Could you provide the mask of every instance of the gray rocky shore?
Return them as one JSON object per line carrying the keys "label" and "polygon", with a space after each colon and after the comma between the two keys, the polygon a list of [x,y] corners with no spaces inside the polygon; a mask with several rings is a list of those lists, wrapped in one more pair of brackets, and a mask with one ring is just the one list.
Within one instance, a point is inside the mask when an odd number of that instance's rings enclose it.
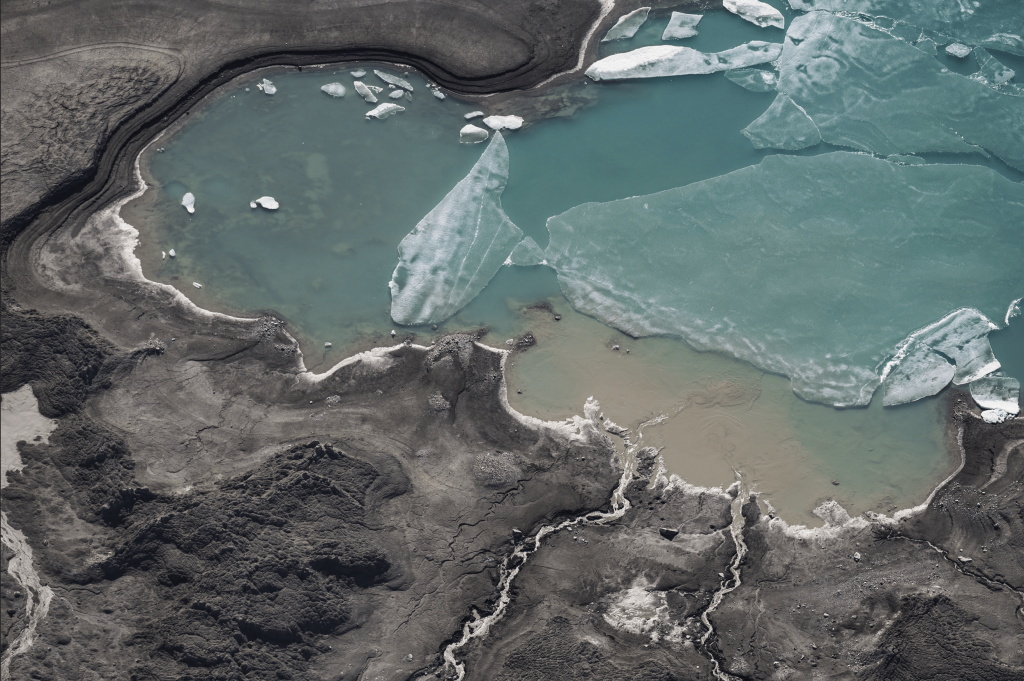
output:
{"label": "gray rocky shore", "polygon": [[453,92],[469,95],[525,89],[575,67],[586,36],[595,44],[617,15],[642,3],[621,3],[605,16],[598,1],[316,3],[300,11],[278,0],[249,3],[194,1],[169,5],[133,0],[43,5],[20,0],[4,3],[2,57],[2,393],[30,385],[43,415],[58,422],[48,438],[16,445],[25,468],[7,472],[3,522],[24,535],[40,586],[28,588],[8,569],[20,554],[5,541],[0,550],[0,638],[5,679],[448,679],[494,679],[1019,679],[1024,668],[1024,418],[986,425],[968,396],[948,395],[950,444],[964,464],[921,508],[891,516],[849,519],[833,505],[824,528],[791,527],[765,514],[746,492],[699,489],[663,477],[651,449],[629,454],[589,414],[572,424],[544,423],[515,414],[505,399],[503,355],[465,334],[445,336],[429,347],[401,344],[352,357],[327,374],[311,376],[284,324],[271,316],[241,319],[207,313],[133,271],[108,205],[135,190],[135,160],[145,144],[222,83],[260,66],[377,59],[411,65]]}

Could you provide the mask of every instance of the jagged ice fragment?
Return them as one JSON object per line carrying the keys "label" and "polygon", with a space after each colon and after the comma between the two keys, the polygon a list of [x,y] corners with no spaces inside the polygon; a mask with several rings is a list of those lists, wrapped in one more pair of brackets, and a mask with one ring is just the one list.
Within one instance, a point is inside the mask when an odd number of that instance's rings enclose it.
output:
{"label": "jagged ice fragment", "polygon": [[724,0],[723,5],[726,10],[750,22],[762,27],[773,26],[781,29],[785,29],[785,20],[780,11],[768,4],[757,0]]}
{"label": "jagged ice fragment", "polygon": [[976,380],[970,384],[971,395],[980,408],[992,410],[997,409],[1012,415],[1018,414],[1020,410],[1019,404],[1020,382],[1014,378],[1003,376],[989,376]]}
{"label": "jagged ice fragment", "polygon": [[616,23],[606,34],[601,42],[608,42],[623,39],[632,38],[640,27],[646,21],[651,8],[649,7],[642,7],[620,17]]}
{"label": "jagged ice fragment", "polygon": [[259,85],[261,90],[268,95],[272,95],[276,93],[276,88],[270,80],[264,78]]}
{"label": "jagged ice fragment", "polygon": [[768,92],[776,89],[777,77],[775,73],[759,69],[748,68],[750,69],[737,69],[726,71],[724,77],[746,89],[755,92]]}
{"label": "jagged ice fragment", "polygon": [[945,47],[945,52],[949,55],[959,59],[963,59],[970,55],[972,48],[959,43],[953,43]]}
{"label": "jagged ice fragment", "polygon": [[393,85],[407,91],[412,92],[414,89],[412,85],[406,80],[398,76],[379,70],[374,70],[374,73],[385,82]]}
{"label": "jagged ice fragment", "polygon": [[332,97],[344,97],[347,89],[340,83],[335,82],[321,86],[321,90]]}
{"label": "jagged ice fragment", "polygon": [[883,406],[892,406],[909,403],[938,393],[953,379],[955,366],[926,345],[915,342],[914,348],[884,380]]}
{"label": "jagged ice fragment", "polygon": [[662,40],[667,40],[682,39],[694,36],[698,34],[696,28],[702,18],[702,15],[689,14],[677,12],[672,12],[670,19],[662,35]]}
{"label": "jagged ice fragment", "polygon": [[357,80],[358,81],[354,81],[353,86],[357,93],[364,98],[364,100],[370,103],[376,103],[378,100],[374,93],[362,82]]}
{"label": "jagged ice fragment", "polygon": [[978,48],[973,51],[979,64],[981,76],[990,84],[995,85],[1000,85],[1014,78],[1015,72],[1001,63],[996,59],[986,50],[982,48]]}
{"label": "jagged ice fragment", "polygon": [[364,114],[369,118],[384,119],[392,115],[405,110],[405,108],[396,104],[388,103],[383,103]]}
{"label": "jagged ice fragment", "polygon": [[750,139],[754,147],[759,149],[770,148],[789,150],[798,150],[819,144],[822,140],[815,122],[785,94],[779,93],[772,104],[764,114],[741,131],[746,136]]}
{"label": "jagged ice fragment", "polygon": [[775,60],[782,53],[782,44],[758,41],[751,42],[717,53],[705,53],[687,47],[664,45],[647,46],[627,52],[609,56],[596,62],[586,71],[586,75],[595,81],[659,77],[710,73],[751,66]]}

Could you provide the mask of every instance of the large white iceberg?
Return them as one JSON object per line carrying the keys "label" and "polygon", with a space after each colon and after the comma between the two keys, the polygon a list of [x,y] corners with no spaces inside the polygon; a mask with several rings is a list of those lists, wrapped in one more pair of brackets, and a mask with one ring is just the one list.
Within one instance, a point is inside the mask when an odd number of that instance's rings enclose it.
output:
{"label": "large white iceberg", "polygon": [[698,34],[696,28],[702,18],[702,15],[689,14],[677,12],[672,12],[670,19],[662,35],[662,40],[667,40],[682,39],[694,36]]}
{"label": "large white iceberg", "polygon": [[361,81],[354,81],[353,86],[357,93],[364,98],[364,100],[370,103],[376,103],[378,100],[374,93]]}
{"label": "large white iceberg", "polygon": [[482,122],[493,130],[497,131],[505,129],[512,130],[516,130],[521,128],[524,122],[521,117],[513,115],[501,116],[495,115],[484,118]]}
{"label": "large white iceberg", "polygon": [[467,176],[455,186],[441,202],[423,218],[399,245],[399,261],[389,284],[392,297],[392,318],[400,324],[438,323],[454,314],[471,300],[484,288],[522,239],[522,231],[510,221],[502,209],[500,198],[507,181],[509,165],[507,147],[501,134],[496,132],[481,157]]}
{"label": "large white iceberg", "polygon": [[369,118],[383,119],[397,113],[405,110],[405,108],[396,104],[390,103],[383,103],[364,114]]}
{"label": "large white iceberg", "polygon": [[909,403],[938,393],[952,380],[956,368],[943,357],[924,344],[915,344],[914,348],[884,380],[883,406],[892,406]]}
{"label": "large white iceberg", "polygon": [[970,384],[971,395],[980,408],[991,410],[1001,410],[1014,416],[1019,413],[1020,382],[1014,378],[1003,376],[989,376],[976,380]]}
{"label": "large white iceberg", "polygon": [[640,27],[647,20],[651,7],[642,7],[620,17],[616,23],[606,34],[601,42],[606,42],[629,38],[632,38]]}
{"label": "large white iceberg", "polygon": [[190,214],[195,212],[194,203],[195,205],[195,198],[193,193],[189,192],[183,196],[181,203]]}
{"label": "large white iceberg", "polygon": [[479,143],[487,140],[489,135],[488,131],[472,124],[468,124],[460,130],[460,143]]}
{"label": "large white iceberg", "polygon": [[649,46],[607,57],[596,62],[586,71],[586,75],[596,81],[635,78],[644,78],[711,73],[756,65],[777,59],[783,50],[783,44],[759,41],[753,41],[719,53],[704,53],[688,47],[665,45]]}
{"label": "large white iceberg", "polygon": [[332,97],[344,97],[347,89],[340,83],[335,82],[335,83],[326,84],[321,87],[321,90]]}
{"label": "large white iceberg", "polygon": [[385,82],[410,92],[414,90],[413,86],[406,80],[398,76],[379,70],[374,70],[374,73]]}
{"label": "large white iceberg", "polygon": [[762,27],[774,26],[781,29],[785,29],[785,21],[781,12],[772,6],[758,0],[724,0],[723,5],[726,10],[741,17],[750,22]]}

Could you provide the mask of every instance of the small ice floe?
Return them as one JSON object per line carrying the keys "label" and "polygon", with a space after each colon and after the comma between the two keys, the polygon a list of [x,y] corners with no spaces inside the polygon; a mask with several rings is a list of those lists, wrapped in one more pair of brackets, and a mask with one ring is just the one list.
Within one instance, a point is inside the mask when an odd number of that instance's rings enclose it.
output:
{"label": "small ice floe", "polygon": [[718,53],[704,53],[688,47],[665,45],[658,45],[643,47],[628,52],[611,55],[597,61],[587,69],[586,75],[596,81],[635,78],[647,78],[710,73],[753,66],[775,60],[781,55],[783,44],[760,41],[752,41]]}
{"label": "small ice floe", "polygon": [[335,82],[321,86],[321,90],[332,97],[343,97],[346,93],[346,88],[340,83]]}
{"label": "small ice floe", "polygon": [[468,124],[460,130],[460,142],[470,144],[483,142],[488,139],[489,135],[488,131],[472,124]]}
{"label": "small ice floe", "polygon": [[731,81],[750,91],[759,92],[767,92],[776,89],[777,81],[776,73],[759,69],[750,68],[748,69],[734,69],[725,72],[725,77]]}
{"label": "small ice floe", "polygon": [[250,202],[250,207],[255,208],[259,206],[269,210],[275,210],[279,208],[279,204],[272,196],[263,196],[253,202]]}
{"label": "small ice floe", "polygon": [[380,70],[374,70],[374,73],[382,80],[387,83],[395,86],[407,91],[412,92],[414,89],[412,85],[406,80],[402,78]]}
{"label": "small ice floe", "polygon": [[446,95],[438,89],[432,89],[431,92],[434,97],[440,100],[444,100],[446,97]]}
{"label": "small ice floe", "polygon": [[945,53],[959,59],[963,59],[970,55],[972,48],[960,43],[953,43],[945,47]]}
{"label": "small ice floe", "polygon": [[350,72],[353,77],[357,78],[361,78],[366,75],[366,71],[362,69],[358,69]]}
{"label": "small ice floe", "polygon": [[402,98],[405,94],[405,90],[397,89],[392,92],[388,95],[391,99],[395,99]]}
{"label": "small ice floe", "polygon": [[524,121],[521,117],[512,115],[506,116],[491,116],[484,118],[482,122],[487,126],[496,131],[503,130],[516,130],[521,128]]}
{"label": "small ice floe", "polygon": [[739,16],[748,21],[762,27],[773,26],[781,29],[785,29],[785,21],[781,12],[770,5],[758,0],[724,0],[724,8],[728,11]]}
{"label": "small ice floe", "polygon": [[325,342],[324,347],[326,348],[330,348],[332,347],[332,343],[330,342]]}
{"label": "small ice floe", "polygon": [[175,258],[176,256],[176,254],[175,249],[171,248],[168,252],[168,254],[171,258]]}
{"label": "small ice floe", "polygon": [[681,39],[695,36],[698,32],[696,28],[702,18],[702,15],[689,14],[677,12],[672,12],[669,22],[662,35],[662,40],[668,40]]}
{"label": "small ice floe", "polygon": [[203,287],[200,283],[196,282],[193,282],[192,284],[194,288],[198,289],[202,289]]}
{"label": "small ice floe", "polygon": [[273,84],[269,79],[264,78],[261,83],[257,84],[257,87],[263,91],[266,95],[272,95],[276,93],[276,88]]}
{"label": "small ice floe", "polygon": [[405,108],[396,104],[388,103],[379,104],[379,105],[365,114],[369,118],[384,119],[394,114],[405,110]]}
{"label": "small ice floe", "polygon": [[162,260],[166,259],[167,255],[167,253],[163,251],[161,251],[161,258]]}
{"label": "small ice floe", "polygon": [[1003,411],[1009,415],[1017,415],[1020,410],[1019,404],[1020,384],[1017,379],[1004,376],[988,376],[974,381],[970,385],[970,391],[973,399],[982,409]]}
{"label": "small ice floe", "polygon": [[362,82],[357,80],[353,84],[355,91],[364,98],[364,100],[370,103],[376,103],[378,100],[374,93]]}
{"label": "small ice floe", "polygon": [[649,7],[642,7],[622,16],[618,20],[606,34],[601,42],[608,42],[623,39],[632,38],[647,19],[651,8]]}
{"label": "small ice floe", "polygon": [[486,114],[482,111],[474,111],[469,113],[465,114],[464,118],[467,120],[471,120],[471,119],[484,116]]}
{"label": "small ice floe", "polygon": [[195,205],[195,199],[194,195],[190,191],[183,196],[181,203],[190,214],[195,212],[194,203]]}

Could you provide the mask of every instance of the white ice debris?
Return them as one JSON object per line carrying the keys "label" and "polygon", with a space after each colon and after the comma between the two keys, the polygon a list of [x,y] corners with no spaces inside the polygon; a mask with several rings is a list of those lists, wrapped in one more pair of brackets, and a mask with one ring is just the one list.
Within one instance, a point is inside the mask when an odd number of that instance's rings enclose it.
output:
{"label": "white ice debris", "polygon": [[366,75],[367,72],[363,69],[358,69],[350,72],[353,77],[356,78],[361,78]]}
{"label": "white ice debris", "polygon": [[748,21],[762,27],[773,26],[781,29],[785,29],[785,21],[781,12],[770,5],[758,0],[724,0],[724,8],[728,11],[739,16]]}
{"label": "white ice debris", "polygon": [[168,252],[168,254],[171,258],[175,258],[176,256],[176,254],[175,249],[171,248]]}
{"label": "white ice debris", "polygon": [[836,527],[844,525],[850,522],[851,518],[848,513],[839,503],[832,499],[829,499],[821,504],[811,512],[823,520],[826,526]]}
{"label": "white ice debris", "polygon": [[468,124],[460,130],[460,143],[479,143],[488,139],[489,135],[488,131],[472,124]]}
{"label": "white ice debris", "polygon": [[250,206],[254,208],[258,205],[269,210],[275,210],[279,208],[279,204],[272,196],[264,196],[251,203],[250,201]]}
{"label": "white ice debris", "polygon": [[484,116],[486,114],[482,111],[474,111],[469,113],[465,114],[464,118],[467,120],[471,120],[471,119]]}
{"label": "white ice debris", "polygon": [[689,14],[677,12],[672,12],[669,22],[662,35],[662,40],[668,40],[681,39],[695,36],[698,33],[696,28],[702,18],[702,15]]}
{"label": "white ice debris", "polygon": [[782,52],[783,44],[758,41],[752,41],[719,53],[704,53],[688,47],[661,45],[643,47],[633,51],[612,55],[596,62],[585,72],[594,81],[634,78],[645,78],[710,73],[752,66],[777,59]]}
{"label": "white ice debris", "polygon": [[1020,305],[1023,299],[1022,298],[1018,298],[1009,305],[1006,312],[1004,320],[1004,325],[1010,325],[1010,319],[1020,315],[1021,311]]}
{"label": "white ice debris", "polygon": [[431,94],[436,98],[440,100],[445,100],[446,96],[441,90],[437,89],[431,89]]}
{"label": "white ice debris", "polygon": [[945,48],[945,52],[949,55],[959,59],[964,59],[971,53],[972,49],[969,47],[960,43],[952,43]]}
{"label": "white ice debris", "polygon": [[405,95],[405,91],[401,89],[397,89],[392,92],[388,95],[392,99],[397,99],[401,98]]}
{"label": "white ice debris", "polygon": [[892,406],[909,403],[938,393],[952,380],[956,368],[942,356],[924,344],[917,344],[886,378],[884,385],[883,406]]}
{"label": "white ice debris", "polygon": [[195,205],[195,199],[194,195],[190,191],[183,196],[181,203],[189,213],[195,213],[194,203]]}
{"label": "white ice debris", "polygon": [[999,424],[1014,416],[1000,409],[993,409],[991,410],[986,410],[981,413],[981,416],[984,421],[991,424]]}
{"label": "white ice debris", "polygon": [[377,98],[371,90],[363,82],[356,80],[353,84],[355,91],[364,98],[364,100],[370,103],[377,103]]}
{"label": "white ice debris", "polygon": [[1019,404],[1020,382],[1014,378],[1003,376],[990,376],[976,380],[970,384],[971,395],[975,401],[982,409],[991,410],[1000,410],[1012,415],[1018,414],[1020,410]]}
{"label": "white ice debris", "polygon": [[161,260],[166,259],[167,255],[168,254],[164,251],[161,251]]}
{"label": "white ice debris", "polygon": [[366,113],[366,117],[370,118],[383,119],[388,117],[394,114],[405,110],[405,108],[396,104],[388,103],[383,103]]}
{"label": "white ice debris", "polygon": [[200,283],[196,282],[193,282],[193,287],[197,289],[202,289],[203,287]]}
{"label": "white ice debris", "polygon": [[347,89],[340,83],[335,82],[321,86],[321,90],[332,97],[344,97]]}
{"label": "white ice debris", "polygon": [[620,17],[613,27],[609,30],[602,40],[602,42],[608,42],[623,39],[632,38],[640,27],[647,20],[651,7],[642,7]]}
{"label": "white ice debris", "polygon": [[773,72],[760,69],[748,68],[750,69],[734,69],[725,72],[726,78],[740,86],[748,90],[756,92],[767,92],[776,89],[777,81],[777,75]]}
{"label": "white ice debris", "polygon": [[276,93],[276,88],[270,80],[264,78],[258,86],[264,93],[268,95],[272,95]]}
{"label": "white ice debris", "polygon": [[250,208],[254,209],[257,208],[257,203],[254,201],[249,202]]}
{"label": "white ice debris", "polygon": [[516,130],[521,128],[524,121],[521,117],[513,115],[501,116],[494,115],[484,118],[482,122],[487,126],[496,131],[503,130]]}
{"label": "white ice debris", "polygon": [[407,91],[412,92],[414,88],[408,81],[402,78],[380,70],[374,70],[374,73],[382,80],[387,83],[395,86]]}

